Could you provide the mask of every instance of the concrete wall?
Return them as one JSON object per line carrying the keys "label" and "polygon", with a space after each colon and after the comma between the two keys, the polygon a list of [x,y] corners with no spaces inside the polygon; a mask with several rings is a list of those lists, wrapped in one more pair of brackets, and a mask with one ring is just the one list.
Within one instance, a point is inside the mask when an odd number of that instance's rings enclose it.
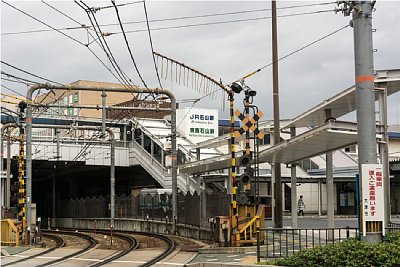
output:
{"label": "concrete wall", "polygon": [[[123,230],[143,232],[148,232],[162,234],[169,234],[172,227],[171,223],[166,224],[165,222],[155,221],[149,221],[138,219],[123,219],[119,218],[114,220],[114,229],[119,230]],[[109,229],[110,223],[110,219],[100,218],[57,218],[52,220],[52,228],[56,227],[63,228],[86,229]],[[202,228],[185,225],[177,224],[177,231],[179,236],[200,240],[211,240],[211,230],[206,228]]]}

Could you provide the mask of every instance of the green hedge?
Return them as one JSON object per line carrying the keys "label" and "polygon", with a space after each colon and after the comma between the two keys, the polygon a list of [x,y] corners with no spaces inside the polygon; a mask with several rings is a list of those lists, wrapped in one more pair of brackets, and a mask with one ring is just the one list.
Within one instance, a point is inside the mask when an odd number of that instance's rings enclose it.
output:
{"label": "green hedge", "polygon": [[286,258],[274,260],[266,263],[269,264],[283,266],[294,266],[298,267],[307,266],[352,266],[356,267],[367,266],[400,266],[400,233],[388,235],[385,241],[378,243],[371,243],[361,242],[355,239],[348,239],[338,243],[320,246],[314,248],[301,250],[293,255]]}

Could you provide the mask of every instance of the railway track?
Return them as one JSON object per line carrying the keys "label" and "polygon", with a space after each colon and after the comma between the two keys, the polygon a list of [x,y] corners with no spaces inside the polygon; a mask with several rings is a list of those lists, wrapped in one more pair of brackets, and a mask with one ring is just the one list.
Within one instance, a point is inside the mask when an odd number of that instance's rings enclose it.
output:
{"label": "railway track", "polygon": [[6,264],[2,264],[2,266],[9,266],[17,264],[22,262],[27,261],[34,258],[45,255],[53,251],[58,248],[62,247],[65,245],[65,241],[60,237],[59,236],[47,233],[43,233],[43,236],[53,240],[56,242],[56,246],[39,253],[23,258],[16,261],[11,262]]}
{"label": "railway track", "polygon": [[51,231],[45,230],[47,231],[43,231],[45,235],[46,234],[50,232],[54,234],[52,235],[59,234],[64,234],[82,238],[88,241],[88,245],[74,253],[65,256],[55,260],[42,264],[35,266],[38,267],[42,267],[56,264],[67,260],[82,254],[89,250],[97,245],[97,241],[89,235],[78,232],[66,231]]}
{"label": "railway track", "polygon": [[[176,247],[175,243],[173,239],[167,236],[158,234],[132,231],[113,230],[113,235],[117,236],[121,234],[125,235],[126,236],[131,236],[139,235],[156,238],[161,240],[166,243],[166,248],[158,255],[149,259],[145,262],[140,264],[139,266],[144,267],[151,266],[161,261],[170,255],[175,251]],[[81,230],[79,231],[86,232],[94,232],[108,234],[111,232],[109,231],[89,229]],[[107,263],[116,260],[116,259],[128,254],[130,252],[129,251],[121,255],[120,253],[115,259],[108,261],[107,262]],[[105,262],[104,262],[99,263],[93,266],[100,266],[104,264],[105,264]],[[138,244],[137,248],[140,245]]]}
{"label": "railway track", "polygon": [[[150,233],[137,232],[133,231],[118,231],[114,230],[112,233],[113,238],[124,242],[128,245],[122,250],[113,251],[101,249],[101,245],[93,236],[104,235],[104,237],[112,235],[109,230],[98,230],[88,229],[76,231],[73,229],[64,229],[57,231],[43,231],[43,235],[56,241],[56,247],[47,250],[16,261],[5,264],[2,266],[12,266],[24,262],[22,266],[33,266],[37,267],[52,266],[62,266],[66,264],[75,266],[96,267],[108,264],[123,264],[121,266],[128,264],[131,266],[152,266],[166,258],[176,250],[176,246],[174,240],[167,236]],[[85,239],[88,244],[74,253],[70,253],[67,255],[57,256],[56,250],[61,248],[66,244],[62,237],[65,235]],[[153,244],[156,238],[160,244],[160,240],[165,243],[160,250],[153,250],[148,254],[145,249],[138,251],[140,243],[136,237],[140,235],[143,238],[153,238]],[[42,262],[35,264],[35,258],[40,259],[55,259],[44,263]],[[39,257],[54,251],[57,257]],[[66,253],[60,249],[58,252]]]}

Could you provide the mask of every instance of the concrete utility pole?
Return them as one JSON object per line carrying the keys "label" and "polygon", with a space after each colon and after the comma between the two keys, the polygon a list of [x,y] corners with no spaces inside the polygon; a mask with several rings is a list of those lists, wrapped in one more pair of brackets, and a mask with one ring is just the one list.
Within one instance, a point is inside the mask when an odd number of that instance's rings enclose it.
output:
{"label": "concrete utility pole", "polygon": [[[274,145],[277,145],[280,141],[280,127],[279,104],[278,62],[277,34],[276,0],[271,1],[272,7],[272,42],[273,64],[273,97],[274,119]],[[280,163],[276,162],[272,162],[273,172],[275,177],[273,186],[274,190],[274,207],[273,220],[274,228],[282,228],[282,195],[281,172],[281,168]]]}
{"label": "concrete utility pole", "polygon": [[[374,80],[373,48],[372,37],[372,3],[369,1],[353,1],[354,8],[352,23],[353,23],[354,33],[355,74],[356,90],[357,123],[358,141],[358,148],[359,170],[361,179],[365,179],[362,169],[362,164],[377,164],[376,140],[375,103]],[[361,196],[363,195],[362,181],[359,184],[359,192]],[[362,196],[360,199],[361,210],[363,213]],[[367,233],[367,241],[369,235],[374,239],[375,235],[371,236],[371,233]],[[375,237],[380,240],[380,236]]]}
{"label": "concrete utility pole", "polygon": [[[170,98],[172,111],[171,114],[171,149],[172,167],[171,165],[172,173],[172,197],[174,221],[172,231],[175,235],[176,231],[177,205],[177,161],[176,138],[176,100],[174,95],[169,91],[161,89],[133,88],[127,89],[104,87],[94,87],[72,86],[58,86],[47,84],[36,84],[29,88],[27,95],[28,106],[26,110],[26,202],[26,212],[28,224],[31,222],[32,180],[32,103],[32,98],[34,91],[41,89],[56,90],[66,90],[110,92],[143,93],[152,93],[165,95]],[[111,180],[111,185],[114,183]]]}
{"label": "concrete utility pole", "polygon": [[355,1],[353,16],[354,40],[355,68],[357,119],[358,143],[359,145],[358,156],[360,164],[368,163],[373,164],[377,163],[376,142],[375,113],[374,71],[373,56],[372,31],[372,5],[370,1]]}
{"label": "concrete utility pole", "polygon": [[[375,105],[374,78],[373,47],[372,36],[372,10],[375,2],[367,1],[344,1],[342,10],[345,16],[349,16],[352,11],[352,18],[351,25],[353,26],[354,44],[355,66],[356,100],[357,125],[358,139],[358,154],[360,179],[363,180],[362,167],[365,164],[377,164],[376,140]],[[362,180],[359,183],[359,195],[363,196]],[[359,204],[360,208],[363,213],[362,197],[360,197]],[[385,186],[389,186],[387,183]],[[366,235],[372,235],[370,233]]]}

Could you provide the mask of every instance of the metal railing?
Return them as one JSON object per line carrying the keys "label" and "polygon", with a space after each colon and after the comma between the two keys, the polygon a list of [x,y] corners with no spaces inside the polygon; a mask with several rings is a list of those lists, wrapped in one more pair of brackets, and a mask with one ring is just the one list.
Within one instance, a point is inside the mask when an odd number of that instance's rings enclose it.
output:
{"label": "metal railing", "polygon": [[385,228],[387,234],[388,233],[395,233],[400,232],[400,222],[389,222],[388,225],[389,226]]}
{"label": "metal railing", "polygon": [[1,244],[4,245],[12,245],[19,246],[21,242],[22,224],[22,222],[15,222],[10,219],[4,219],[6,220],[1,220]]}
{"label": "metal railing", "polygon": [[[257,249],[261,251],[260,257],[266,258],[287,257],[302,249],[312,248],[316,246],[336,243],[349,238],[358,238],[358,228],[353,228],[347,227],[345,228],[319,228],[315,229],[273,228],[260,228],[259,231],[265,233],[265,238],[261,240],[257,243]],[[264,246],[260,246],[263,242]]]}

